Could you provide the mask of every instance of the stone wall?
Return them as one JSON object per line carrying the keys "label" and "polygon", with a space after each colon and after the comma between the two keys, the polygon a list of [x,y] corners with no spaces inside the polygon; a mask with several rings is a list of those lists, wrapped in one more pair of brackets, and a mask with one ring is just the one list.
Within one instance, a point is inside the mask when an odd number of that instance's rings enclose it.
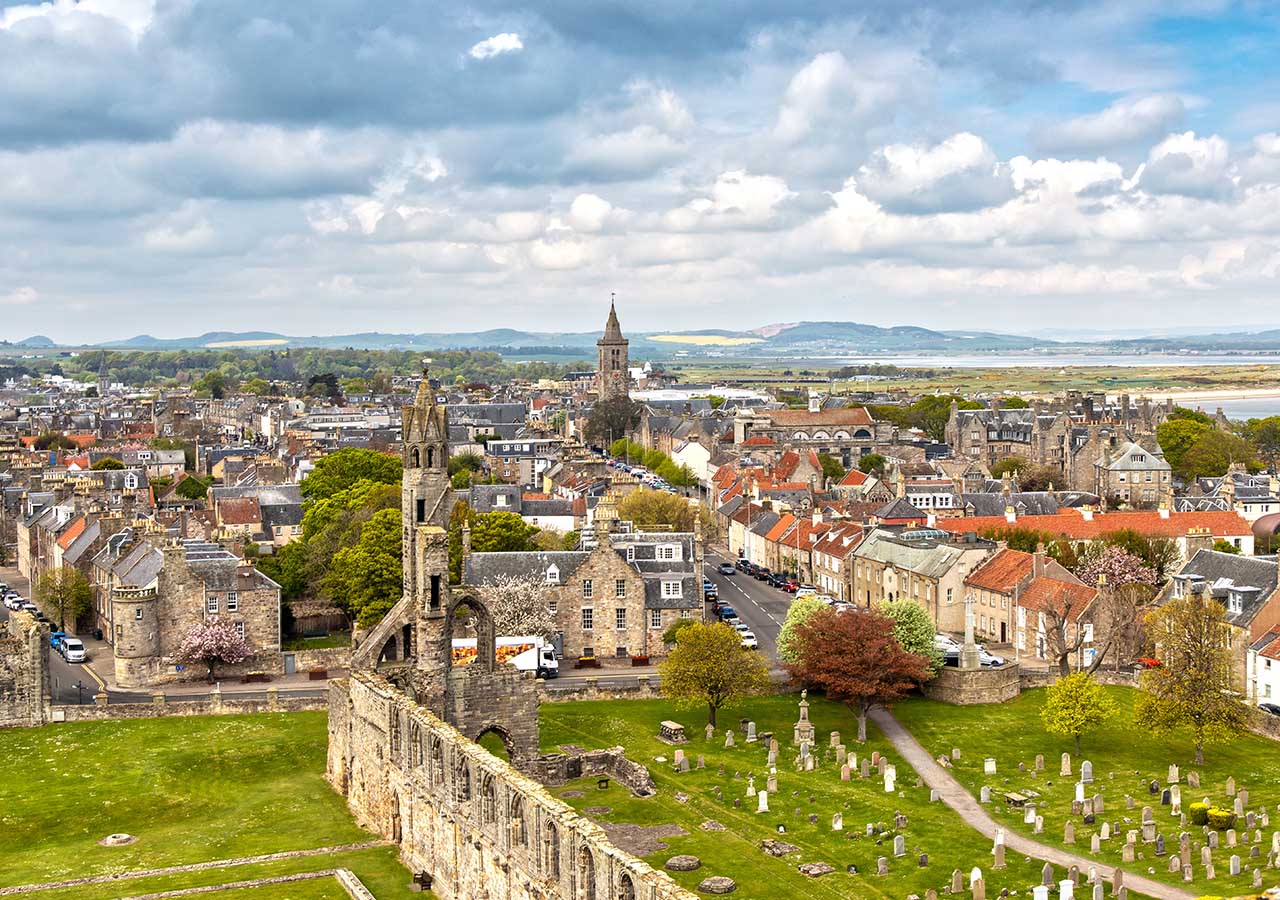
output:
{"label": "stone wall", "polygon": [[634,794],[643,797],[651,796],[658,791],[647,768],[627,758],[622,746],[599,750],[588,751],[578,747],[564,746],[565,752],[540,756],[533,766],[538,781],[546,785],[557,786],[582,777],[609,777],[624,786]]}
{"label": "stone wall", "polygon": [[952,667],[942,667],[934,679],[924,686],[923,693],[931,699],[958,705],[969,705],[1006,702],[1017,697],[1021,690],[1019,665],[1013,664],[998,668],[984,668],[973,670],[963,670]]}
{"label": "stone wall", "polygon": [[[1037,668],[1035,669],[1023,669],[1020,673],[1020,683],[1023,690],[1046,687],[1056,682],[1060,677],[1057,668]],[[1100,670],[1092,674],[1092,679],[1101,684],[1132,687],[1138,687],[1139,672],[1120,672]]]}
{"label": "stone wall", "polygon": [[339,669],[344,670],[350,667],[352,654],[352,648],[348,647],[329,648],[291,651],[283,651],[283,655],[291,655],[295,657],[296,672],[304,673],[317,668],[329,670]]}
{"label": "stone wall", "polygon": [[49,633],[48,626],[40,624],[26,612],[12,612],[8,619],[7,628],[0,630],[0,727],[29,727],[43,724],[50,694],[47,660]]}
{"label": "stone wall", "polygon": [[376,674],[357,671],[348,679],[330,684],[328,777],[360,823],[397,844],[404,864],[414,873],[430,875],[432,891],[442,900],[484,896],[494,900],[571,900],[609,898],[628,900],[694,900],[696,895],[682,889],[665,874],[612,846],[601,827],[582,817],[538,783],[463,737],[458,731],[413,702]]}
{"label": "stone wall", "polygon": [[163,694],[156,694],[150,703],[101,703],[78,705],[55,705],[50,707],[47,721],[58,722],[92,721],[209,715],[230,715],[284,712],[319,711],[328,709],[328,700],[325,696],[311,697],[298,697],[280,696],[270,689],[265,699],[248,699],[230,698],[192,701],[168,701]]}

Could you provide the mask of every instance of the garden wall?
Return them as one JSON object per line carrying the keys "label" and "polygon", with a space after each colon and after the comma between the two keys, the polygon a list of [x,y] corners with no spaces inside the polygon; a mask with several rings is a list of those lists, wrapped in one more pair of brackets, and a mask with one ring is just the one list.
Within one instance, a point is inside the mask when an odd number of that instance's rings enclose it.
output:
{"label": "garden wall", "polygon": [[1012,664],[999,668],[984,668],[972,670],[963,670],[952,667],[944,667],[938,671],[937,676],[923,687],[922,691],[927,698],[957,705],[971,705],[1006,702],[1017,697],[1022,689],[1019,666]]}
{"label": "garden wall", "polygon": [[[1023,669],[1020,674],[1020,683],[1023,690],[1046,687],[1057,682],[1059,675],[1057,668],[1038,668],[1036,669]],[[1131,687],[1136,687],[1138,683],[1138,672],[1120,672],[1100,670],[1091,675],[1095,681],[1102,684]]]}
{"label": "garden wall", "polygon": [[267,689],[267,698],[241,699],[233,697],[191,701],[187,700],[170,701],[162,694],[155,694],[151,703],[95,703],[91,705],[54,705],[49,707],[48,722],[98,721],[116,719],[133,719],[177,716],[224,715],[282,712],[315,711],[328,709],[328,699],[324,696],[292,697],[287,695],[279,696],[275,689]]}

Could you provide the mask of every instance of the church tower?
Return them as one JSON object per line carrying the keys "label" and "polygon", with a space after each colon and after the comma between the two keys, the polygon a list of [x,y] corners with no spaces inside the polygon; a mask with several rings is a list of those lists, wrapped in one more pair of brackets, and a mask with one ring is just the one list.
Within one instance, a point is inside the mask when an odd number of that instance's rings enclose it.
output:
{"label": "church tower", "polygon": [[[448,473],[448,425],[446,408],[438,405],[430,384],[428,368],[424,361],[422,378],[413,403],[402,408],[402,490],[403,568],[405,595],[410,599],[418,623],[431,616],[442,616],[446,598],[448,565],[447,529],[450,512],[451,485]],[[418,641],[419,658],[426,648]]]}
{"label": "church tower", "polygon": [[623,337],[612,299],[610,311],[603,336],[597,343],[598,351],[597,392],[599,399],[606,400],[629,397],[629,377],[628,340]]}
{"label": "church tower", "polygon": [[97,386],[98,398],[105,399],[110,387],[110,382],[107,364],[107,355],[104,351],[102,358],[97,380]]}

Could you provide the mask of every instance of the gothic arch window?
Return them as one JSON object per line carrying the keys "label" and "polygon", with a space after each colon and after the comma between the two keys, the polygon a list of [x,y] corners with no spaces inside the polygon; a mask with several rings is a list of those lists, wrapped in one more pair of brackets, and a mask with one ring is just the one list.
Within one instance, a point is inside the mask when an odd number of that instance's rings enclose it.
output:
{"label": "gothic arch window", "polygon": [[488,826],[496,823],[496,808],[497,804],[495,780],[492,775],[486,774],[482,779],[480,795],[481,809],[481,824]]}
{"label": "gothic arch window", "polygon": [[442,744],[439,738],[431,738],[431,748],[430,783],[437,788],[443,787],[445,779],[445,769]]}
{"label": "gothic arch window", "polygon": [[465,758],[460,757],[457,761],[454,772],[454,782],[455,798],[457,802],[462,803],[469,802],[471,798],[471,777],[469,768],[466,763]]}
{"label": "gothic arch window", "polygon": [[596,900],[595,873],[594,857],[588,847],[583,846],[579,849],[578,858],[578,889],[577,896],[578,900]]}
{"label": "gothic arch window", "polygon": [[420,467],[420,453],[417,447],[410,449],[409,458],[409,463],[411,468],[416,468]]}
{"label": "gothic arch window", "polygon": [[629,874],[624,872],[620,876],[618,896],[619,900],[636,900],[636,893],[633,881]]}
{"label": "gothic arch window", "polygon": [[410,767],[420,767],[424,762],[424,754],[421,730],[420,726],[415,722],[411,722],[410,727],[409,760]]}
{"label": "gothic arch window", "polygon": [[544,863],[544,867],[549,877],[557,879],[560,877],[560,841],[558,828],[554,821],[548,821],[544,848],[546,856]]}
{"label": "gothic arch window", "polygon": [[511,846],[523,848],[527,846],[527,833],[523,798],[515,793],[511,802],[510,814]]}
{"label": "gothic arch window", "polygon": [[426,468],[434,468],[435,464],[434,460],[435,452],[433,447],[427,447],[427,457]]}

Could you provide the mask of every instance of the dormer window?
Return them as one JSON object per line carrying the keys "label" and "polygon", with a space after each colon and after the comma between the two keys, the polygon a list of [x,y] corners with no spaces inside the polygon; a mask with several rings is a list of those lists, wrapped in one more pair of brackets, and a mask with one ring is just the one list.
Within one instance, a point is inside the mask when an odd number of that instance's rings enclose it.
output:
{"label": "dormer window", "polygon": [[553,564],[546,569],[546,584],[559,584],[559,568]]}
{"label": "dormer window", "polygon": [[678,544],[663,544],[657,546],[656,558],[661,561],[679,561],[681,558],[681,546]]}
{"label": "dormer window", "polygon": [[508,496],[505,494],[498,494],[495,498],[495,506],[502,507],[508,506]]}
{"label": "dormer window", "polygon": [[1243,612],[1243,599],[1241,595],[1234,592],[1229,592],[1227,600],[1227,604],[1229,612],[1237,614]]}

